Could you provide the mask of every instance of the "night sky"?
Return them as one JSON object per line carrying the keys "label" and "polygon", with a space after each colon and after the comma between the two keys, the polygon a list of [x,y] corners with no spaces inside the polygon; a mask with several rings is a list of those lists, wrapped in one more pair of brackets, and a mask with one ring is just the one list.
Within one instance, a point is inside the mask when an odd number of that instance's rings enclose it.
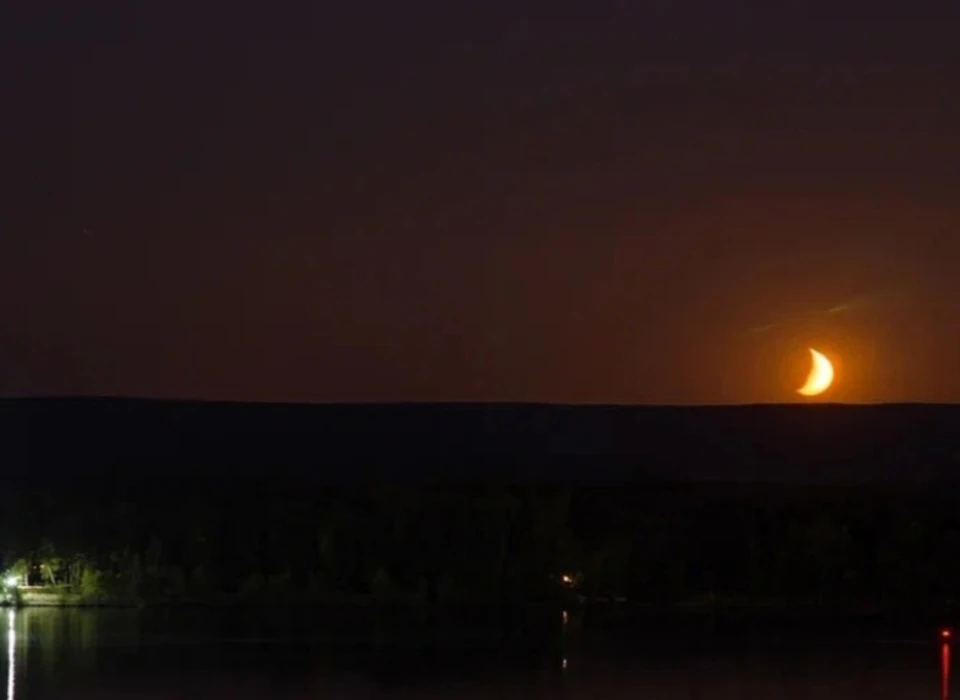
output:
{"label": "night sky", "polygon": [[796,402],[810,344],[836,361],[838,383],[824,399],[843,401],[960,401],[960,8],[885,11],[863,3],[859,14],[806,3],[795,12],[710,0],[671,2],[386,2],[80,3],[16,3],[0,27],[0,169],[0,395],[77,394],[286,401],[472,400],[647,403]]}

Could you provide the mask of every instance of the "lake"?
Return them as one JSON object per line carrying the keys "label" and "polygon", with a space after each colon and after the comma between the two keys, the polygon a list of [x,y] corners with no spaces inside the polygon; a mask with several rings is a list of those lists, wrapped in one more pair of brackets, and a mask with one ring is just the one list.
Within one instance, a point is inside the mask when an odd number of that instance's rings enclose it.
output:
{"label": "lake", "polygon": [[602,624],[581,612],[544,611],[500,616],[481,609],[437,616],[426,612],[380,615],[314,610],[112,610],[36,608],[0,611],[5,626],[4,671],[7,700],[95,698],[312,698],[337,699],[414,698],[619,700],[732,699],[902,700],[943,699],[944,672],[949,670],[949,647],[940,641],[930,621],[898,624],[872,624],[809,620],[724,621],[711,618],[642,618]]}

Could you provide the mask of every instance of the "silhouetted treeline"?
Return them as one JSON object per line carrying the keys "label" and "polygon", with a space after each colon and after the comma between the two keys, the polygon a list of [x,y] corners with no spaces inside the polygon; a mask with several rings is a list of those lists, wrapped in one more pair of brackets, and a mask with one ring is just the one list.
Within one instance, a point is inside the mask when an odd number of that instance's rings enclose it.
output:
{"label": "silhouetted treeline", "polygon": [[692,485],[647,482],[617,487],[544,485],[418,485],[316,486],[271,476],[231,480],[142,478],[132,472],[87,484],[66,481],[6,491],[1,529],[4,567],[27,571],[31,581],[64,586],[92,601],[175,601],[332,602],[363,600],[400,603],[475,601],[495,603],[550,601],[570,595],[559,576],[575,576],[580,596],[625,597],[634,603],[835,603],[901,605],[950,601],[960,590],[960,495],[938,489]]}
{"label": "silhouetted treeline", "polygon": [[[4,570],[59,587],[91,601],[235,601],[532,602],[572,596],[624,598],[637,603],[843,603],[901,605],[950,600],[960,588],[960,494],[960,406],[581,407],[529,405],[413,405],[291,406],[109,400],[0,400],[0,438],[3,466],[0,548]],[[560,581],[564,573],[579,585],[575,592]]]}

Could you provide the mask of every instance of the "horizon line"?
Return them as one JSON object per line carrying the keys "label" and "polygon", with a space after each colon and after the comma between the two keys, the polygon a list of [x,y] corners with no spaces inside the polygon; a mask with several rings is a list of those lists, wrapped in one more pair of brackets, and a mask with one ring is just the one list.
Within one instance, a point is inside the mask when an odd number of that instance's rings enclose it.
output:
{"label": "horizon line", "polygon": [[373,400],[287,400],[227,399],[192,397],[165,397],[142,395],[110,394],[36,394],[32,395],[0,396],[0,403],[23,402],[65,402],[108,401],[138,403],[192,404],[207,405],[311,407],[331,407],[476,406],[640,409],[649,408],[690,409],[726,408],[839,407],[953,406],[960,406],[960,402],[919,400],[889,401],[777,401],[725,403],[677,403],[574,401],[451,399],[435,400],[401,399]]}

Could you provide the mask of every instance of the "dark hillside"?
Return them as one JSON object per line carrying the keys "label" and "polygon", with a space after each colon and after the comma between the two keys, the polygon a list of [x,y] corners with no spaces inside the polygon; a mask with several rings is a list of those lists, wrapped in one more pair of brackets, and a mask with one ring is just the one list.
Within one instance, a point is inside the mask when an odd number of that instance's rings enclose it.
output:
{"label": "dark hillside", "polygon": [[726,601],[750,605],[946,605],[960,588],[960,491],[955,487],[960,461],[960,410],[955,406],[583,407],[520,405],[277,406],[79,399],[10,401],[0,404],[4,473],[0,552],[7,571],[27,571],[31,581],[55,581],[87,600],[166,602],[543,601],[571,593],[559,583],[561,572],[575,572],[582,592],[659,604]]}
{"label": "dark hillside", "polygon": [[524,405],[520,404],[274,405],[203,403],[108,399],[31,399],[0,402],[0,429],[8,478],[29,477],[38,470],[87,475],[111,466],[138,473],[249,474],[281,471],[324,482],[373,478],[466,480],[493,478],[623,482],[640,475],[657,479],[798,482],[954,481],[960,472],[960,405],[767,405],[716,407],[635,407]]}

